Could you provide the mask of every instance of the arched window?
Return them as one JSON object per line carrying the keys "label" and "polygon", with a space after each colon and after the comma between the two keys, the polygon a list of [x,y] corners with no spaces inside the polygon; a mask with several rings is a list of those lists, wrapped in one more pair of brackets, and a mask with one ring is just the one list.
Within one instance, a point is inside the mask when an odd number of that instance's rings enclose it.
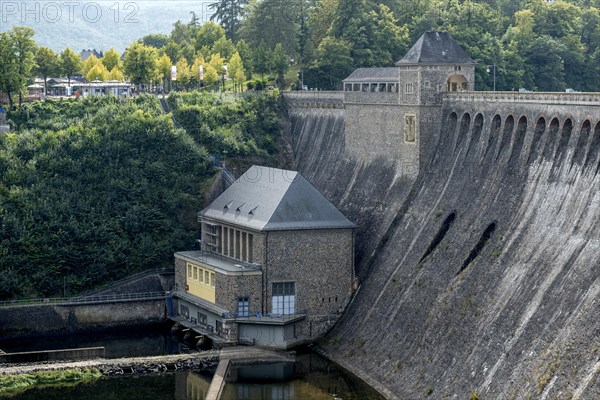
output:
{"label": "arched window", "polygon": [[456,92],[465,91],[469,90],[467,79],[462,75],[456,74],[455,75],[451,75],[448,79],[447,84],[447,91],[450,92]]}

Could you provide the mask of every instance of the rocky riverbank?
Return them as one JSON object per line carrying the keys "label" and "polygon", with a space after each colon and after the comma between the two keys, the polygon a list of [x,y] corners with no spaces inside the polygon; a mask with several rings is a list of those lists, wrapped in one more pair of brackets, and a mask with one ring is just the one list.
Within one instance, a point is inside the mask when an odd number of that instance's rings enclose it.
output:
{"label": "rocky riverbank", "polygon": [[29,374],[40,371],[79,370],[94,368],[106,375],[116,375],[130,373],[142,374],[155,373],[162,373],[170,371],[190,370],[199,371],[215,371],[219,358],[219,351],[204,351],[198,353],[155,356],[147,357],[133,357],[114,359],[100,359],[81,361],[74,361],[39,363],[9,364],[0,364],[0,374],[5,375],[10,375]]}

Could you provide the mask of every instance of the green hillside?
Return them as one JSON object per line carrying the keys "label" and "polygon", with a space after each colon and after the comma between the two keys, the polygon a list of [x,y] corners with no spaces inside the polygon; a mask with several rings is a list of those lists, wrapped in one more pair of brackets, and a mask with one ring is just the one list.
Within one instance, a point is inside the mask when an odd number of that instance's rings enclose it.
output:
{"label": "green hillside", "polygon": [[[8,114],[17,131],[0,137],[0,218],[0,298],[62,295],[66,281],[67,296],[142,270],[172,265],[172,252],[194,248],[197,228],[196,214],[202,206],[203,189],[211,183],[215,172],[212,159],[202,144],[203,136],[192,137],[184,130],[175,128],[169,115],[162,115],[157,99],[147,95],[122,101],[114,97],[88,98],[80,100],[37,102],[24,107],[23,112]],[[267,154],[255,143],[268,143],[277,131],[275,103],[254,99],[238,99],[225,105],[205,95],[214,115],[224,115],[220,107],[237,107],[245,112],[239,115],[250,120],[258,137],[246,140],[244,132],[225,122],[212,136],[211,152],[221,152],[221,143],[245,149],[244,154]],[[210,129],[210,123],[200,119],[195,122]],[[220,141],[220,134],[228,137]]]}

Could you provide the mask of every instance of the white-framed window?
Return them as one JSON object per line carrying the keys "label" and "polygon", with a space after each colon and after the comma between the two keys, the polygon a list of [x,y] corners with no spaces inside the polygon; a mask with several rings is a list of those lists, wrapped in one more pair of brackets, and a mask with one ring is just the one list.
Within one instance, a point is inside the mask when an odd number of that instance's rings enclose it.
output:
{"label": "white-framed window", "polygon": [[405,93],[408,94],[414,94],[415,92],[414,85],[415,84],[411,82],[407,82],[406,84],[405,82]]}
{"label": "white-framed window", "polygon": [[239,297],[238,300],[237,315],[240,317],[248,317],[249,315],[249,298],[247,297]]}
{"label": "white-framed window", "polygon": [[295,314],[295,305],[296,301],[295,296],[295,282],[278,282],[272,284],[272,313],[275,314],[290,315]]}

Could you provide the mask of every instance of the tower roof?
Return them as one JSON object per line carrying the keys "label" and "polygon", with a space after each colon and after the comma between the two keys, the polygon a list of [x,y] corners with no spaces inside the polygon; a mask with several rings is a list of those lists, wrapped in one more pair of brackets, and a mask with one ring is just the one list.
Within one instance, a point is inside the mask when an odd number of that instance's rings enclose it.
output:
{"label": "tower roof", "polygon": [[396,63],[397,66],[406,65],[429,64],[474,64],[475,62],[470,57],[447,32],[430,31],[423,34],[412,47],[403,58]]}
{"label": "tower roof", "polygon": [[325,229],[356,228],[349,220],[298,172],[258,166],[252,166],[224,192],[206,208],[199,213],[202,217],[261,231],[309,229]]}

